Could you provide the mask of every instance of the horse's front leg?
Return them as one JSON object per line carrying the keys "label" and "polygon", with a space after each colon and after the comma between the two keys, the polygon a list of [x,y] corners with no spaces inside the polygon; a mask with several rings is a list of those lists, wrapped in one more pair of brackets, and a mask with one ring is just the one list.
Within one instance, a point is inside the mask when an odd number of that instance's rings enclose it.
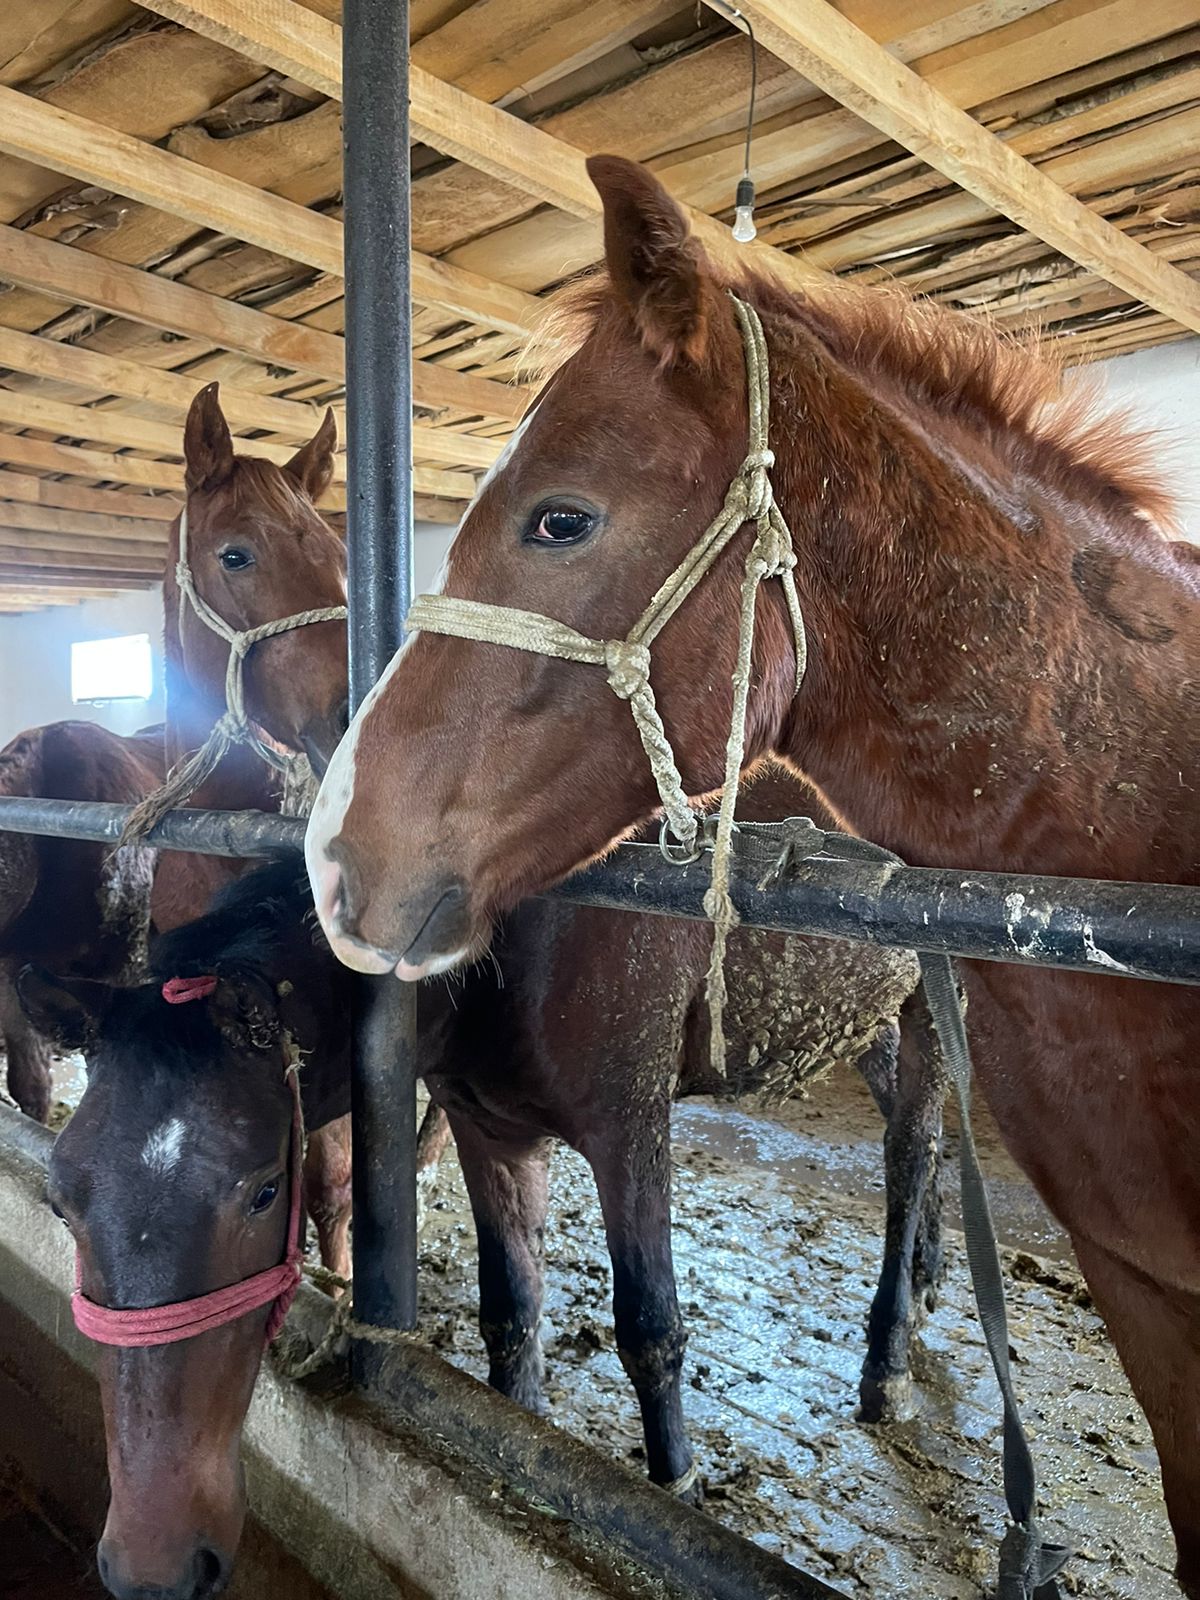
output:
{"label": "horse's front leg", "polygon": [[49,1046],[35,1030],[21,1008],[15,982],[19,963],[0,962],[0,1028],[7,1054],[7,1082],[9,1094],[24,1114],[43,1124],[48,1120],[51,1103],[51,1054]]}
{"label": "horse's front leg", "polygon": [[544,1233],[548,1199],[549,1140],[539,1138],[520,1143],[498,1143],[477,1127],[467,1114],[451,1112],[450,1122],[476,1225],[479,1264],[480,1328],[489,1356],[489,1385],[529,1410],[543,1415],[547,1408],[543,1388],[544,1364],[540,1332],[543,1299]]}
{"label": "horse's front leg", "polygon": [[321,1262],[328,1271],[348,1280],[351,1274],[349,1237],[352,1209],[351,1125],[349,1116],[342,1116],[310,1133],[304,1161],[304,1188],[306,1207],[317,1231]]}
{"label": "horse's front leg", "polygon": [[868,1319],[868,1347],[860,1382],[860,1420],[871,1422],[902,1420],[913,1411],[910,1340],[923,1311],[932,1304],[941,1272],[941,1197],[939,1153],[944,1086],[930,1021],[920,990],[905,1002],[898,1028],[891,1026],[857,1064],[887,1122],[885,1141],[886,1228],[883,1267]]}
{"label": "horse's front leg", "polygon": [[695,1504],[702,1498],[682,1409],[681,1373],[687,1337],[679,1311],[671,1243],[669,1101],[656,1091],[652,1100],[630,1115],[613,1113],[580,1145],[597,1181],[613,1272],[613,1304],[618,1353],[637,1394],[642,1418],[650,1480]]}

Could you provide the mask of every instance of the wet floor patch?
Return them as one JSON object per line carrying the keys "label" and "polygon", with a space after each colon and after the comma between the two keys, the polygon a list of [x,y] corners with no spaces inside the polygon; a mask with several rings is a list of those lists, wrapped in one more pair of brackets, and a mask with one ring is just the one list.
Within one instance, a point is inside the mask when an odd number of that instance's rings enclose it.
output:
{"label": "wet floor patch", "polygon": [[[1004,1516],[999,1474],[999,1400],[972,1307],[960,1237],[950,1235],[948,1282],[914,1349],[918,1412],[911,1422],[871,1428],[854,1420],[863,1331],[881,1251],[881,1155],[873,1109],[854,1087],[828,1085],[776,1125],[701,1104],[677,1112],[675,1254],[689,1345],[685,1376],[685,1407],[711,1515],[852,1594],[980,1600],[991,1588]],[[1178,1600],[1170,1572],[1173,1556],[1149,1433],[1076,1271],[1043,1251],[1062,1238],[985,1127],[982,1143],[999,1192],[1001,1227],[1011,1242],[1028,1228],[1036,1247],[1007,1250],[1015,1370],[1042,1476],[1047,1535],[1076,1549],[1065,1590],[1100,1600]],[[553,1165],[544,1333],[551,1420],[636,1467],[643,1463],[636,1403],[616,1355],[609,1307],[610,1275],[591,1175],[579,1157],[560,1151]],[[474,1242],[459,1176],[448,1163],[422,1239],[423,1323],[432,1341],[455,1363],[483,1378],[487,1369],[475,1325]]]}

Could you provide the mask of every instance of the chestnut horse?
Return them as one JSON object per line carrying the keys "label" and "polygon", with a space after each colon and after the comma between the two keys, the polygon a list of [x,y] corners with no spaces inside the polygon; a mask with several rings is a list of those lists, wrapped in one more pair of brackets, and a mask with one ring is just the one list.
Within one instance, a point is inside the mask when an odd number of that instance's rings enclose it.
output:
{"label": "chestnut horse", "polygon": [[[99,843],[0,833],[0,1024],[7,1056],[8,1089],[21,1111],[43,1123],[50,1112],[50,1052],[23,1015],[15,991],[16,973],[25,962],[39,962],[67,974],[119,982],[133,975],[145,955],[153,852],[136,845],[112,849]],[[86,721],[65,721],[25,731],[0,751],[0,795],[131,804],[142,799],[164,779],[161,731],[156,729],[127,739]]]}
{"label": "chestnut horse", "polygon": [[[679,1386],[685,1336],[676,1301],[669,1226],[669,1111],[671,1096],[710,1090],[701,993],[708,952],[699,925],[535,900],[509,917],[499,955],[503,984],[486,967],[455,991],[431,985],[419,995],[419,1070],[454,1126],[478,1231],[481,1324],[493,1387],[529,1408],[543,1410],[542,1251],[550,1144],[556,1135],[584,1152],[598,1182],[612,1262],[618,1349],[641,1405],[651,1478],[697,1499]],[[132,991],[25,971],[20,995],[37,1027],[87,1057],[88,1090],[52,1155],[48,1192],[74,1233],[85,1265],[84,1292],[97,1304],[124,1309],[175,1303],[235,1282],[280,1261],[290,1107],[282,1082],[279,1028],[301,1052],[304,1116],[311,1131],[338,1117],[348,1101],[349,1035],[345,1023],[357,983],[310,930],[312,903],[300,862],[282,860],[233,880],[205,915],[156,941],[150,966],[156,980]],[[911,1324],[939,1278],[938,1084],[920,1015],[911,1015],[912,955],[745,932],[731,940],[730,969],[742,1001],[730,1011],[731,1066],[743,1088],[773,1079],[780,1094],[838,1059],[856,1060],[889,1118],[887,1171],[890,1206],[884,1270],[871,1315],[864,1407],[902,1402]],[[100,1366],[112,1496],[99,1563],[106,1585],[120,1599],[203,1600],[219,1591],[231,1569],[245,1509],[237,1449],[262,1350],[263,1313],[175,1345],[106,1352]],[[165,1005],[163,979],[219,976],[218,990],[202,1004]],[[795,802],[797,786],[784,776],[756,787],[751,808],[774,815]],[[906,1003],[901,1061],[893,1010]]]}
{"label": "chestnut horse", "polygon": [[[184,430],[188,560],[197,594],[232,628],[243,631],[305,611],[345,604],[345,546],[315,508],[333,477],[337,427],[329,411],[315,434],[282,468],[261,457],[236,454],[214,382],[196,393]],[[253,645],[245,661],[245,704],[251,721],[281,750],[305,754],[322,771],[347,724],[348,674],[345,622],[325,621],[295,629]],[[164,587],[167,764],[170,769],[201,746],[226,709],[225,686],[229,645],[202,622],[181,594],[176,572],[180,551],[179,521],[172,526]],[[350,1136],[348,1121],[327,1126],[310,1141],[306,1173],[309,1201],[325,1264],[342,1276],[349,1276]],[[155,878],[152,906],[155,927],[164,932],[202,913],[215,891],[248,867],[241,859],[162,852]],[[236,745],[186,803],[194,807],[278,810],[278,775],[248,746]]]}
{"label": "chestnut horse", "polygon": [[[810,637],[808,673],[797,694],[792,630],[779,583],[759,591],[745,761],[774,752],[811,780],[855,829],[917,864],[1190,884],[1200,879],[1198,573],[1146,524],[1171,522],[1145,442],[1059,395],[1058,375],[973,321],[888,294],[833,287],[802,297],[750,275],[731,287],[761,315],[769,355],[775,495],[794,535],[798,594]],[[411,640],[362,709],[330,767],[309,830],[309,861],[320,914],[336,951],[352,965],[413,975],[448,969],[485,943],[495,917],[564,876],[652,812],[659,801],[633,721],[593,667],[428,633]],[[446,594],[545,614],[593,638],[622,639],[713,518],[748,449],[747,364],[729,292],[659,183],[636,165],[605,156],[588,164],[604,204],[607,275],[572,295],[580,343],[544,389],[508,457],[467,515],[450,556]],[[1196,1083],[1197,993],[1104,975],[1112,960],[1096,950],[1096,975],[969,963],[966,973],[978,1077],[1008,1146],[1065,1228],[1155,1435],[1185,1593],[1200,1597],[1200,1091]],[[653,688],[688,794],[703,795],[722,781],[747,527],[669,622],[653,647]],[[1014,918],[1014,941],[1035,936]]]}

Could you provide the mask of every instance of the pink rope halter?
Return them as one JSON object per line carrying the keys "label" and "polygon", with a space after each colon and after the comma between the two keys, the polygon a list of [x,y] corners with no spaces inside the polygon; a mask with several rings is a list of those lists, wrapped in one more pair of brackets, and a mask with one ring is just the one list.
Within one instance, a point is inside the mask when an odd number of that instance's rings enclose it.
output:
{"label": "pink rope halter", "polygon": [[[75,1323],[82,1335],[101,1344],[125,1348],[150,1347],[183,1341],[230,1323],[272,1302],[265,1335],[268,1344],[278,1333],[298,1290],[301,1274],[303,1121],[298,1071],[292,1062],[285,1073],[294,1099],[289,1154],[289,1210],[285,1261],[231,1285],[189,1299],[150,1308],[116,1309],[99,1305],[83,1295],[81,1258],[76,1254],[75,1285],[70,1302]],[[170,980],[163,985],[163,998],[172,1005],[210,996],[218,984],[214,976]]]}

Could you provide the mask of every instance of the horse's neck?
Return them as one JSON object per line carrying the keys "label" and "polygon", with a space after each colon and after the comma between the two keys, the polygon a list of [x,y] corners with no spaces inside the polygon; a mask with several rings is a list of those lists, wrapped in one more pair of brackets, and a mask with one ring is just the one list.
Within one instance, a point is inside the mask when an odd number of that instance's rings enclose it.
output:
{"label": "horse's neck", "polygon": [[777,478],[784,512],[793,516],[803,600],[812,636],[809,679],[784,720],[777,749],[820,788],[854,828],[915,862],[1094,876],[1171,877],[1189,870],[1177,860],[1179,840],[1195,829],[1195,739],[1187,737],[1186,666],[1165,644],[1156,661],[1099,620],[1071,579],[1082,530],[1034,520],[1024,533],[1013,524],[1001,496],[980,488],[944,454],[882,406],[859,411],[854,427],[835,430],[837,391],[819,409],[792,408],[786,423],[804,429],[783,444]]}

